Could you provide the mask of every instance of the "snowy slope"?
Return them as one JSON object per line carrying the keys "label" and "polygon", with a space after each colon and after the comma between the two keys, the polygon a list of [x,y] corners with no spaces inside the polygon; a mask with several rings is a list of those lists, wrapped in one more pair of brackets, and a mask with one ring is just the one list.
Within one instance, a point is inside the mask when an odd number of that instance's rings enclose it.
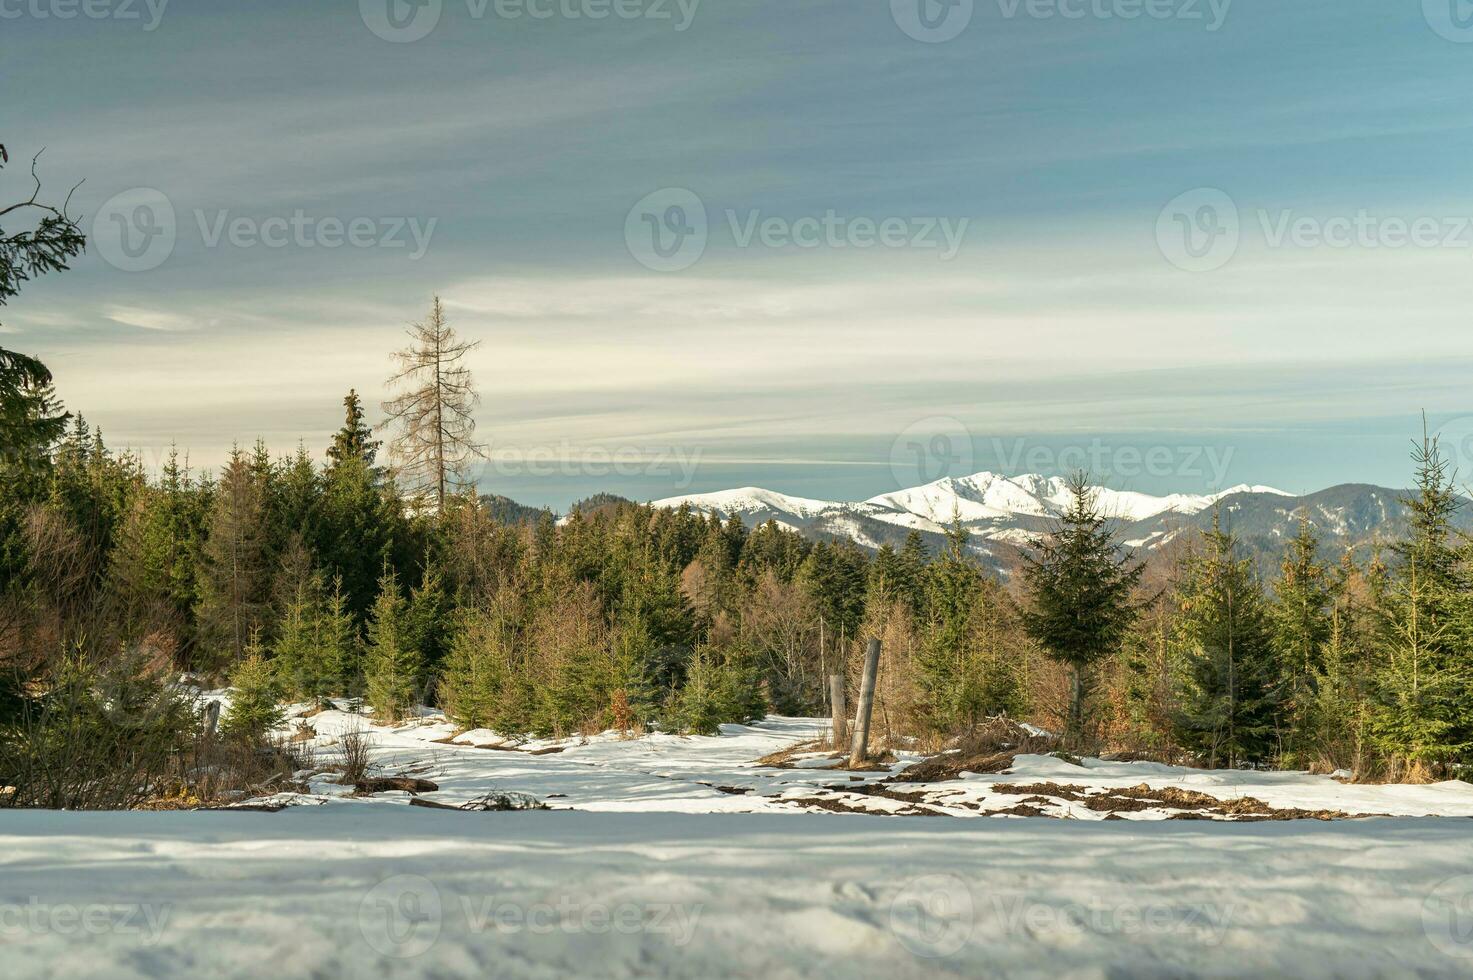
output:
{"label": "snowy slope", "polygon": [[[723,738],[593,738],[548,755],[474,748],[489,732],[466,733],[459,744],[438,743],[451,729],[433,716],[414,726],[371,730],[379,765],[428,766],[442,803],[471,798],[489,787],[537,792],[558,810],[514,813],[451,812],[411,807],[403,793],[354,800],[315,796],[281,812],[56,813],[0,810],[0,959],[5,977],[342,977],[896,977],[1467,976],[1473,969],[1472,786],[1352,787],[1299,773],[1212,773],[1139,763],[1069,763],[1043,756],[1020,756],[1014,772],[932,785],[970,800],[988,800],[1001,782],[1179,786],[1229,799],[1248,792],[1279,805],[1463,816],[1248,823],[1161,820],[1159,814],[1127,813],[1117,822],[1082,806],[1067,819],[992,818],[886,817],[804,811],[797,803],[847,774],[754,766],[756,756],[817,733],[817,719],[782,719],[728,728]],[[313,719],[326,757],[335,733],[364,725],[361,717],[331,712]],[[876,813],[906,809],[875,797]]]}
{"label": "snowy slope", "polygon": [[[752,487],[711,493],[686,495],[654,501],[652,506],[672,509],[684,506],[725,517],[738,516],[751,526],[774,520],[801,531],[852,537],[869,547],[882,542],[883,529],[918,530],[930,535],[941,534],[956,517],[976,538],[1021,543],[1042,530],[1069,505],[1068,483],[1060,478],[1028,474],[1011,478],[988,471],[961,478],[947,478],[925,485],[891,492],[858,502],[815,500]],[[1293,499],[1288,493],[1267,487],[1242,485],[1215,494],[1175,494],[1159,496],[1096,486],[1097,499],[1103,512],[1126,525],[1200,514],[1219,502],[1244,494]],[[1148,539],[1151,531],[1144,531],[1136,537]]]}

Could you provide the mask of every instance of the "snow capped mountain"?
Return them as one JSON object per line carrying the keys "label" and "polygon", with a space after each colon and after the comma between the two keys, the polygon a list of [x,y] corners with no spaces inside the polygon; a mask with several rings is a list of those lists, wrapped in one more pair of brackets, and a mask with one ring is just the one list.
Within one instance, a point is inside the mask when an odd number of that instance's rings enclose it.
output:
{"label": "snow capped mountain", "polygon": [[[956,518],[977,538],[1019,543],[1042,530],[1069,505],[1069,490],[1065,479],[1032,474],[1010,477],[983,471],[967,477],[944,479],[922,486],[884,494],[859,502],[813,500],[752,487],[713,493],[688,495],[655,501],[652,506],[671,509],[684,506],[725,517],[740,515],[750,526],[773,520],[797,529],[850,536],[870,547],[889,535],[873,533],[872,523],[939,534]],[[1101,510],[1121,523],[1132,524],[1167,515],[1191,516],[1207,510],[1220,501],[1237,494],[1264,494],[1287,498],[1293,495],[1271,488],[1244,485],[1211,495],[1175,494],[1160,496],[1095,487]]]}

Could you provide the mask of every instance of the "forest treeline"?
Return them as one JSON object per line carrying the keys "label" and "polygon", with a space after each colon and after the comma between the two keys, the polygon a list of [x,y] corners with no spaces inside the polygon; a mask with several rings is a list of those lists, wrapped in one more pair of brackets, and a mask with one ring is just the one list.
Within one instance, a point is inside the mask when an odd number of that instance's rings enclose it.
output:
{"label": "forest treeline", "polygon": [[45,676],[65,654],[235,683],[267,700],[364,696],[379,718],[400,718],[421,703],[438,704],[463,726],[553,735],[648,726],[699,733],[766,713],[823,714],[829,673],[854,673],[866,637],[885,640],[876,724],[893,742],[936,746],[1001,713],[1068,733],[1073,744],[1218,765],[1293,765],[1388,775],[1452,773],[1467,763],[1473,734],[1471,547],[1451,526],[1459,496],[1434,442],[1416,447],[1417,486],[1408,533],[1364,564],[1323,552],[1308,520],[1287,544],[1278,576],[1264,582],[1222,526],[1204,535],[1174,564],[1151,572],[1121,550],[1079,479],[1075,506],[1006,583],[982,569],[959,526],[935,555],[913,534],[904,547],[869,553],[847,541],[812,541],[784,528],[620,503],[527,523],[502,523],[471,489],[449,494],[442,505],[414,506],[395,485],[356,393],[348,395],[344,424],[320,462],[303,450],[277,459],[263,446],[236,452],[218,474],[194,474],[173,454],[153,479],[133,454],[113,451],[78,417],[56,444],[4,463],[6,492],[0,508],[0,659],[27,682]]}
{"label": "forest treeline", "polygon": [[[1434,439],[1414,444],[1408,526],[1369,557],[1326,553],[1307,514],[1273,575],[1260,574],[1222,519],[1169,562],[1130,555],[1078,474],[1071,507],[1005,579],[984,570],[958,522],[935,553],[918,536],[872,553],[844,540],[809,540],[774,523],[750,529],[737,520],[613,501],[521,522],[474,486],[476,389],[464,359],[476,345],[457,338],[438,298],[396,359],[382,424],[352,391],[326,454],[273,455],[264,444],[235,450],[219,472],[193,470],[174,452],[155,473],[62,407],[45,364],[0,348],[0,805],[127,805],[157,788],[165,770],[182,782],[226,769],[214,731],[190,704],[178,675],[236,688],[221,732],[254,759],[288,699],[363,698],[380,722],[435,704],[465,728],[557,735],[608,729],[701,732],[768,713],[825,714],[829,674],[855,675],[867,639],[884,641],[874,723],[893,746],[939,749],[1000,714],[1057,730],[1074,751],[1121,751],[1210,766],[1266,765],[1347,769],[1366,779],[1466,775],[1473,760],[1473,542],[1455,528],[1456,479]],[[0,237],[0,306],[34,277],[63,270],[86,242],[65,206],[44,203],[38,177],[30,199],[0,210],[0,218],[33,213],[31,227]]]}

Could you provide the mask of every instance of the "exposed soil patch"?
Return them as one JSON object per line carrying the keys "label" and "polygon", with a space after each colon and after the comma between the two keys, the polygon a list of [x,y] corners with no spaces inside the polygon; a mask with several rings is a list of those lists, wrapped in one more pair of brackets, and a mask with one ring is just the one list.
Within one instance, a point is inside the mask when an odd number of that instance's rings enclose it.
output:
{"label": "exposed soil patch", "polygon": [[439,789],[438,784],[430,780],[406,776],[368,778],[358,781],[354,784],[357,792],[367,794],[395,791],[407,792],[411,794],[434,792]]}
{"label": "exposed soil patch", "polygon": [[857,806],[842,798],[828,798],[811,797],[807,798],[790,798],[780,801],[811,810],[821,810],[829,812],[859,814],[873,816],[945,816],[943,812],[933,808],[923,809],[913,805],[894,811],[879,811]]}
{"label": "exposed soil patch", "polygon": [[960,778],[964,772],[984,774],[1002,773],[1011,768],[1018,754],[1049,754],[1058,748],[1058,739],[1052,736],[1035,734],[1009,719],[1001,718],[990,720],[959,740],[955,747],[917,763],[891,778],[892,782],[938,782]]}
{"label": "exposed soil patch", "polygon": [[991,789],[1004,794],[1030,796],[1029,804],[1039,797],[1050,797],[1078,803],[1093,811],[1112,814],[1153,809],[1173,809],[1183,811],[1170,819],[1205,819],[1232,818],[1239,821],[1312,819],[1329,820],[1376,816],[1372,814],[1352,814],[1341,811],[1292,808],[1277,809],[1251,796],[1225,800],[1204,793],[1173,787],[1153,788],[1144,783],[1133,787],[1091,791],[1090,787],[1053,783],[1028,784],[995,784]]}
{"label": "exposed soil patch", "polygon": [[839,770],[853,772],[885,771],[897,761],[893,752],[886,750],[874,754],[859,766],[847,765],[848,754],[836,751],[830,753],[831,764],[821,766],[797,766],[795,759],[801,755],[811,756],[829,751],[831,747],[827,743],[815,740],[795,744],[757,759],[755,765],[785,769],[806,768]]}

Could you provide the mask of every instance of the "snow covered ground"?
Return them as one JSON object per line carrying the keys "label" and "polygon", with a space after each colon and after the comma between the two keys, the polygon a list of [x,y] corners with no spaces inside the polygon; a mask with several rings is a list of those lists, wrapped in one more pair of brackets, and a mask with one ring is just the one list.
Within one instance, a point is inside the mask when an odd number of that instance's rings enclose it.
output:
{"label": "snow covered ground", "polygon": [[[451,727],[434,716],[395,730],[371,729],[378,773],[411,772],[438,785],[420,798],[453,806],[497,790],[532,792],[552,811],[466,812],[411,806],[406,792],[349,799],[325,774],[309,778],[311,792],[275,798],[295,804],[277,812],[0,813],[0,976],[34,976],[755,976],[1473,976],[1473,788],[1460,782],[1418,787],[1351,786],[1305,774],[1204,772],[1153,765],[1019,756],[1013,771],[931,784],[880,783],[888,774],[824,771],[820,755],[797,754],[790,769],[755,766],[754,759],[817,734],[816,720],[776,718],[713,738],[649,737],[524,744],[512,751],[474,747],[503,741],[491,732],[469,732],[450,745]],[[1233,801],[1249,795],[1273,807],[1392,814],[1370,819],[1243,822],[1171,819],[1169,806],[1100,807],[1100,800],[1144,785]],[[360,715],[329,711],[312,719],[324,764],[342,731],[368,726]],[[1025,800],[1055,819],[983,816]],[[829,808],[929,815],[917,818],[825,812]]]}

